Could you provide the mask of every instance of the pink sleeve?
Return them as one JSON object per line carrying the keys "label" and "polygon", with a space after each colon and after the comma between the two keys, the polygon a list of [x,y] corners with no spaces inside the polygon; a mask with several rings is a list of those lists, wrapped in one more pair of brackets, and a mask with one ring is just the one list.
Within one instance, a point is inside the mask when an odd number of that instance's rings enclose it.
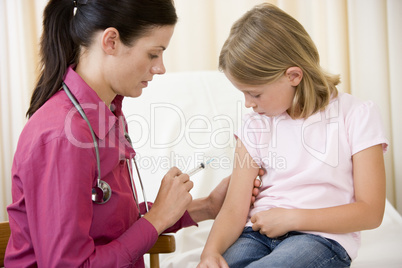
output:
{"label": "pink sleeve", "polygon": [[[183,228],[191,226],[197,226],[199,225],[195,222],[193,220],[188,212],[186,211],[180,219],[175,224],[164,231],[164,233],[174,233]],[[146,211],[144,202],[142,203],[140,203],[140,210],[142,214],[145,214]],[[153,204],[154,203],[148,202],[148,206],[150,210],[151,209]]]}
{"label": "pink sleeve", "polygon": [[[35,250],[35,258],[39,267],[120,267],[130,265],[138,261],[142,262],[142,256],[157,240],[158,234],[152,225],[144,219],[137,220],[122,236],[105,245],[97,246],[89,233],[92,222],[92,201],[88,196],[92,187],[92,181],[87,178],[95,178],[96,165],[89,159],[93,158],[92,151],[74,146],[68,141],[63,139],[55,139],[45,145],[38,148],[33,154],[24,158],[24,168],[19,169],[19,176],[24,178],[24,189],[31,189],[23,193],[24,199],[19,203],[25,207],[27,219],[21,219],[25,214],[19,214],[16,208],[11,208],[10,223],[14,239],[8,249],[12,259],[13,251],[17,253],[19,248],[28,246],[32,240],[32,245]],[[26,233],[31,237],[23,237]],[[25,227],[19,224],[26,223]]]}
{"label": "pink sleeve", "polygon": [[183,228],[191,226],[197,226],[199,225],[195,222],[193,220],[187,211],[183,214],[183,215],[179,221],[178,221],[172,226],[163,232],[166,233],[174,233]]}
{"label": "pink sleeve", "polygon": [[347,128],[350,147],[352,154],[356,154],[358,152],[375,145],[382,144],[383,149],[384,153],[387,151],[388,141],[385,135],[384,129],[380,113],[377,106],[371,101],[367,101],[362,103],[358,106],[347,116],[345,124]]}
{"label": "pink sleeve", "polygon": [[260,166],[264,165],[263,164],[261,156],[263,152],[267,150],[271,139],[271,129],[269,119],[266,117],[261,116],[255,113],[251,113],[243,116],[242,120],[242,124],[239,128],[235,134],[236,138],[240,139],[246,148],[248,152],[255,162]]}

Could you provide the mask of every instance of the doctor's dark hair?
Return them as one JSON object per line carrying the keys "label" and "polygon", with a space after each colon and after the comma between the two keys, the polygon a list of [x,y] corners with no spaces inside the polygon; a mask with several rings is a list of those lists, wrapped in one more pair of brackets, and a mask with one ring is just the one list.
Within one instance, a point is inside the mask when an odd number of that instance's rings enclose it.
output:
{"label": "doctor's dark hair", "polygon": [[54,0],[50,0],[45,8],[43,16],[43,30],[40,47],[40,53],[41,61],[39,78],[31,98],[30,106],[26,115],[30,117],[52,96],[61,88],[62,81],[69,65],[78,63],[81,47],[89,47],[95,34],[100,30],[104,30],[110,27],[116,28],[119,32],[120,38],[124,45],[130,46],[139,38],[145,36],[156,27],[175,25],[178,20],[173,0]]}

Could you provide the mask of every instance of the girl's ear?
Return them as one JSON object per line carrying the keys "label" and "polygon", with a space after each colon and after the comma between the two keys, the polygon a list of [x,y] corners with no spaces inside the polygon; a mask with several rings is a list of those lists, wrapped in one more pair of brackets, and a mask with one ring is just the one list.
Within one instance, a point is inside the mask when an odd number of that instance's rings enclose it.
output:
{"label": "girl's ear", "polygon": [[104,52],[108,55],[113,55],[115,54],[119,44],[121,41],[119,35],[119,33],[117,29],[113,27],[108,27],[110,28],[105,29],[102,35],[101,40],[101,46]]}
{"label": "girl's ear", "polygon": [[303,75],[303,71],[298,67],[291,67],[286,70],[285,74],[288,78],[291,85],[292,86],[297,86],[301,82]]}

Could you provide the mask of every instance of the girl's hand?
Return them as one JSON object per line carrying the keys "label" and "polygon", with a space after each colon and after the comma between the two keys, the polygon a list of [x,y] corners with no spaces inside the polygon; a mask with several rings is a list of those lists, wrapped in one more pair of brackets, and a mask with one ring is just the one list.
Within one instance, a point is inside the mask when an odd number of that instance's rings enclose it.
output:
{"label": "girl's hand", "polygon": [[251,221],[253,224],[252,228],[254,231],[258,231],[263,234],[271,238],[279,237],[293,230],[292,226],[296,221],[296,211],[298,210],[279,208],[274,208],[268,210],[257,213],[251,217]]}
{"label": "girl's hand", "polygon": [[229,268],[229,267],[222,255],[218,254],[211,254],[206,257],[201,256],[201,261],[197,266],[197,268]]}
{"label": "girl's hand", "polygon": [[192,201],[192,197],[189,192],[193,187],[193,183],[187,174],[183,174],[177,167],[172,167],[162,180],[158,194],[154,203],[151,209],[144,217],[155,227],[159,234],[177,222],[187,209]]}

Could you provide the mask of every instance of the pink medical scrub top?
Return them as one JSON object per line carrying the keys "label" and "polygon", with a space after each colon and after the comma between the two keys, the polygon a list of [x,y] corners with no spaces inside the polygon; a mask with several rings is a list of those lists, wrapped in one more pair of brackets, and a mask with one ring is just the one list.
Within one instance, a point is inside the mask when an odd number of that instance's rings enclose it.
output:
{"label": "pink medical scrub top", "polygon": [[[158,238],[157,230],[145,219],[140,217],[133,196],[127,165],[125,160],[134,156],[135,152],[124,137],[125,119],[121,109],[123,97],[118,95],[114,100],[110,110],[97,95],[70,66],[66,74],[64,81],[83,108],[92,126],[99,144],[102,180],[111,185],[112,193],[110,200],[104,204],[95,204],[91,199],[91,189],[96,185],[97,173],[96,156],[92,138],[88,125],[79,114],[63,90],[56,93],[29,119],[20,136],[12,168],[12,203],[7,208],[11,230],[11,235],[4,260],[7,267],[144,267],[143,255],[151,248]],[[187,212],[168,232],[174,232],[181,228],[195,224]]]}

